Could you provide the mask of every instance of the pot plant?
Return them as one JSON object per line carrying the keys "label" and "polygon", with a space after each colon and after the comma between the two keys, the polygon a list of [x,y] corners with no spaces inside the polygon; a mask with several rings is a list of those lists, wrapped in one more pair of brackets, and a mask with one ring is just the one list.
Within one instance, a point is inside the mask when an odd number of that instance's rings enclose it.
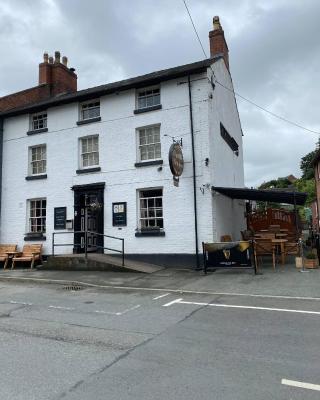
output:
{"label": "pot plant", "polygon": [[307,268],[313,269],[318,268],[319,264],[319,261],[316,254],[313,252],[308,252],[305,257],[304,260],[304,266]]}

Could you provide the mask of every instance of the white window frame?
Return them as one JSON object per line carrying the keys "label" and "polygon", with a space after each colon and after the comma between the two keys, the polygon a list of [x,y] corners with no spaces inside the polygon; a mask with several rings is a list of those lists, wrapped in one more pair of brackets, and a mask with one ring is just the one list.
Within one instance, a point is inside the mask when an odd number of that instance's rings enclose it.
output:
{"label": "white window frame", "polygon": [[[28,150],[29,155],[28,158],[29,160],[28,165],[28,172],[29,176],[33,176],[46,174],[47,170],[47,148],[46,144],[40,144],[38,145],[30,146]],[[44,164],[43,171],[39,172],[34,172],[33,164],[35,164],[36,163],[42,163]],[[34,149],[42,149],[41,152],[41,157],[38,159],[33,160],[32,158]],[[43,151],[44,148],[44,153]]]}
{"label": "white window frame", "polygon": [[[161,150],[161,125],[159,124],[155,124],[153,125],[145,126],[137,128],[136,129],[136,145],[137,157],[137,161],[142,163],[145,162],[154,161],[162,159]],[[152,141],[154,142],[147,143],[147,131],[149,129],[158,129],[159,131],[159,141]],[[148,154],[148,150],[147,153],[147,158],[143,159],[142,154],[142,148],[145,147],[147,148],[153,146],[154,146],[154,151],[153,149],[154,157],[149,159]],[[146,139],[146,143],[142,144],[141,143],[141,136],[143,132],[144,132]],[[156,148],[155,150],[156,145],[159,145],[160,150],[160,154],[156,157]]]}
{"label": "white window frame", "polygon": [[[79,138],[79,165],[80,169],[88,169],[99,166],[100,159],[99,150],[99,135],[97,134],[95,135],[90,135],[82,137]],[[96,151],[91,151],[83,152],[82,150],[83,146],[83,142],[84,140],[93,139],[93,138],[97,138],[98,140],[98,150]],[[95,164],[89,164],[91,165],[84,166],[83,157],[84,154],[91,154],[93,153],[97,153],[98,155],[98,162]]]}
{"label": "white window frame", "polygon": [[[156,85],[158,86],[147,87],[139,89],[136,92],[136,109],[141,110],[161,105],[161,90],[160,85]],[[141,105],[141,102],[138,100],[142,100],[143,98],[145,101],[145,105]],[[158,91],[158,94],[152,94],[152,92]],[[160,100],[156,101],[155,100],[156,96]]]}
{"label": "white window frame", "polygon": [[[33,113],[30,117],[30,130],[32,131],[36,131],[44,129],[47,129],[47,120],[48,118],[47,111],[43,111],[45,112],[41,112],[34,114]],[[38,126],[41,125],[40,127]]]}
{"label": "white window frame", "polygon": [[[163,193],[163,187],[156,187],[154,188],[146,188],[137,190],[137,225],[139,231],[154,230],[164,230],[164,224]],[[142,197],[142,192],[151,192],[153,191],[161,191],[161,196]],[[161,198],[161,206],[157,205],[156,199],[158,199]],[[155,220],[154,227],[149,221]],[[143,199],[147,200],[144,205],[142,202]],[[142,223],[142,221],[146,221],[146,223]],[[151,203],[153,199],[153,204]],[[159,221],[159,223],[156,222]]]}
{"label": "white window frame", "polygon": [[[45,198],[35,198],[31,199],[27,199],[27,213],[28,217],[27,222],[27,229],[28,233],[37,233],[42,234],[46,233],[47,203],[47,199]],[[33,222],[38,221],[36,220],[40,220],[38,226],[38,223],[34,224]],[[36,215],[38,214],[37,210],[40,210],[40,215]],[[37,207],[39,204],[35,202],[40,202],[40,206],[41,207]],[[45,207],[43,207],[43,202],[45,202]],[[40,230],[37,230],[38,227],[40,227]],[[43,210],[45,210],[45,213],[43,213]],[[34,225],[35,229],[33,227]]]}
{"label": "white window frame", "polygon": [[[100,115],[101,111],[101,104],[100,99],[95,99],[93,100],[88,101],[81,103],[80,102],[79,113],[79,120],[82,121],[88,121],[92,119],[98,118],[102,115]],[[92,112],[93,116],[84,117],[84,111],[89,111],[88,113]],[[99,110],[96,112],[92,111],[94,110]],[[97,106],[97,103],[99,103],[99,106]]]}

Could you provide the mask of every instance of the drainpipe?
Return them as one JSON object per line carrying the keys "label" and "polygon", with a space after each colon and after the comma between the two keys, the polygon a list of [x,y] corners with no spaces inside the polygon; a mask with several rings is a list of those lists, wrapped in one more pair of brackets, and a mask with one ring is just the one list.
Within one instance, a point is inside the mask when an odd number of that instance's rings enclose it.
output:
{"label": "drainpipe", "polygon": [[[0,118],[0,218],[1,216],[1,206],[2,188],[2,171],[3,147],[3,120],[4,119]],[[1,227],[0,225],[0,229],[1,231]]]}
{"label": "drainpipe", "polygon": [[194,219],[195,239],[196,261],[196,270],[201,270],[199,257],[198,240],[198,230],[197,211],[197,207],[196,184],[196,178],[195,157],[194,136],[193,121],[192,102],[191,91],[191,87],[190,74],[188,77],[189,105],[190,125],[191,135],[192,153],[192,157],[193,179],[193,186],[194,208]]}

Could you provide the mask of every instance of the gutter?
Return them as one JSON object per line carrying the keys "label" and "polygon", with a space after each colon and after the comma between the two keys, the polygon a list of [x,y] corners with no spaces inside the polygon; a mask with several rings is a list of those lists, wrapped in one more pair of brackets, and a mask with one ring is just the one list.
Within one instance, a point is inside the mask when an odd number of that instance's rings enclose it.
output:
{"label": "gutter", "polygon": [[196,262],[196,270],[201,270],[199,257],[198,238],[198,228],[197,211],[197,207],[196,184],[196,180],[195,157],[194,134],[193,122],[192,101],[191,90],[191,86],[190,75],[188,75],[188,81],[189,103],[190,126],[191,133],[192,155],[193,180],[193,186],[194,208],[194,218],[195,240]]}

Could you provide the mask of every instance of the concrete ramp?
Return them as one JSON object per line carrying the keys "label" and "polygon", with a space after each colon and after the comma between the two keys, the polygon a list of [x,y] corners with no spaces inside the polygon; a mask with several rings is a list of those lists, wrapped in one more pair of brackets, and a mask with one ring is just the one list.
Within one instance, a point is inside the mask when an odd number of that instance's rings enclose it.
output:
{"label": "concrete ramp", "polygon": [[122,260],[120,257],[103,254],[91,253],[85,258],[84,254],[61,255],[55,256],[49,256],[47,262],[43,262],[43,269],[54,270],[75,270],[98,271],[105,271],[109,270],[121,272],[138,272],[150,274],[164,269],[164,267],[138,261],[128,260],[125,259],[125,265],[122,267]]}

